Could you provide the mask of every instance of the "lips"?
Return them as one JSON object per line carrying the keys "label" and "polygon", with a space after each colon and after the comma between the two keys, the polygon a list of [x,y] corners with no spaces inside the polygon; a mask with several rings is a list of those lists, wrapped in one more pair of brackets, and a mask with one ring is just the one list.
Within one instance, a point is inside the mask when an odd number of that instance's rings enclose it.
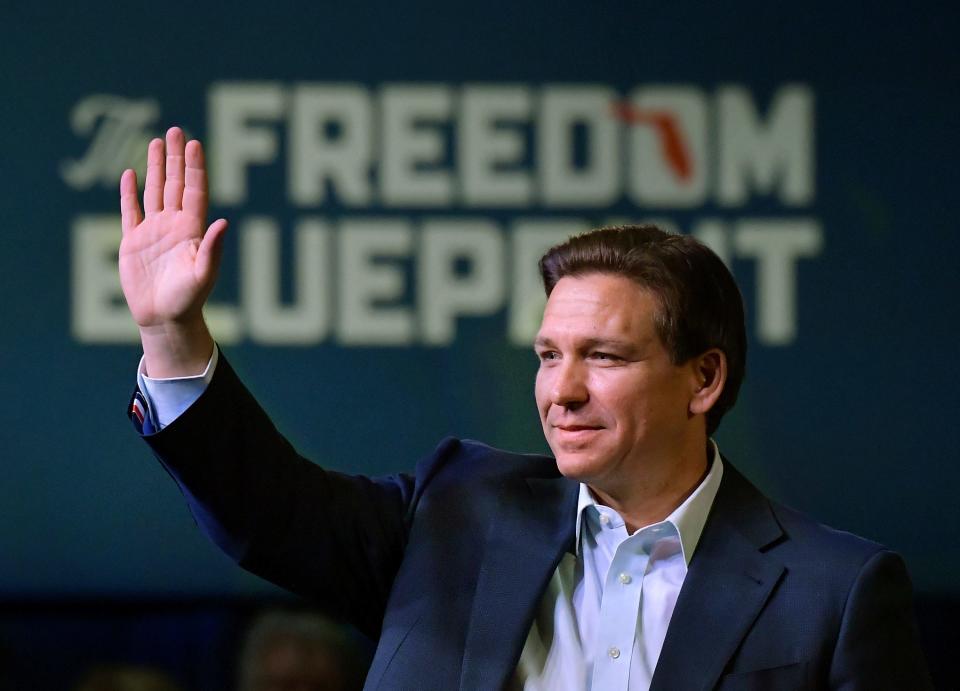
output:
{"label": "lips", "polygon": [[579,424],[553,424],[555,428],[563,431],[574,432],[586,430],[597,430],[602,428],[602,425]]}
{"label": "lips", "polygon": [[568,448],[578,447],[591,441],[598,433],[603,428],[599,426],[578,424],[565,424],[561,425],[554,425],[553,439]]}

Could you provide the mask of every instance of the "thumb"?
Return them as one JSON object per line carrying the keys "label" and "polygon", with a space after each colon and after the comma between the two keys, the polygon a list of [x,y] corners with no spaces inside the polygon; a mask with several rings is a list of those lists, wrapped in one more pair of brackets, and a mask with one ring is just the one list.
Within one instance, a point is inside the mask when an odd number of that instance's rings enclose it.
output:
{"label": "thumb", "polygon": [[195,269],[198,280],[204,284],[212,282],[218,270],[223,247],[224,238],[229,222],[221,218],[211,224],[204,235],[197,251]]}

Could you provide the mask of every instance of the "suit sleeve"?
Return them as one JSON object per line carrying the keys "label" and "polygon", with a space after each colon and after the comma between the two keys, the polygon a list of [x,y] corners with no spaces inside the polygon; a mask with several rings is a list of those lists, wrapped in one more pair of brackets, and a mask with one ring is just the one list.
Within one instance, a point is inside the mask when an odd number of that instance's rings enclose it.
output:
{"label": "suit sleeve", "polygon": [[374,638],[379,632],[392,582],[401,562],[415,501],[413,479],[405,475],[374,479],[327,471],[300,456],[275,427],[222,355],[212,381],[197,401],[165,429],[143,437],[182,491],[198,524],[208,537],[244,568],[284,588],[314,600],[333,615],[347,621]]}
{"label": "suit sleeve", "polygon": [[847,599],[836,648],[830,670],[830,688],[846,691],[902,691],[920,691],[933,688],[921,648],[913,610],[911,586],[904,562],[896,553],[881,549],[865,562],[853,584]]}

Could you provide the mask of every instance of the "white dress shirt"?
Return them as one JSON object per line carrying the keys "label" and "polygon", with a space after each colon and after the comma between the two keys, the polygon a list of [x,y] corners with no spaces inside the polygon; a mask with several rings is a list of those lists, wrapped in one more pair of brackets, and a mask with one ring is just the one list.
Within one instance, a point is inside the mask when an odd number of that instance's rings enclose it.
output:
{"label": "white dress shirt", "polygon": [[712,458],[709,472],[692,494],[663,521],[638,530],[629,536],[623,518],[611,508],[597,504],[587,485],[580,484],[576,534],[577,554],[565,554],[548,584],[522,652],[515,677],[515,686],[526,691],[642,691],[648,691],[682,584],[722,478],[723,468],[718,448],[711,439]]}

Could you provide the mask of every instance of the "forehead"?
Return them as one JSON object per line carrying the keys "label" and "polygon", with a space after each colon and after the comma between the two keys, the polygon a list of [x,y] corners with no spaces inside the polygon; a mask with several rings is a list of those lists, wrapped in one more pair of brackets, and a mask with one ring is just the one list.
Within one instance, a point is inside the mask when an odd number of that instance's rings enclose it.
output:
{"label": "forehead", "polygon": [[648,340],[655,335],[655,316],[658,305],[657,297],[650,291],[629,278],[611,274],[592,273],[582,276],[567,276],[558,281],[548,299],[538,339],[555,339],[566,336],[574,336],[586,338],[624,338],[639,342]]}

